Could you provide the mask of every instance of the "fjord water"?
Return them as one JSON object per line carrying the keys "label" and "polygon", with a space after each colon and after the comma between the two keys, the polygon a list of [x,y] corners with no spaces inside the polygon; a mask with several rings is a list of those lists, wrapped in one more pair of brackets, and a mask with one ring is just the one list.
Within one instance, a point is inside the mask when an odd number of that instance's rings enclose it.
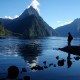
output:
{"label": "fjord water", "polygon": [[[72,63],[68,63],[68,58],[67,60],[68,54],[68,53],[58,50],[58,48],[63,48],[61,47],[67,46],[67,39],[66,37],[62,38],[64,37],[51,37],[35,39],[23,39],[15,37],[5,37],[0,39],[0,79],[5,78],[7,77],[8,73],[8,68],[13,65],[18,67],[19,68],[19,72],[20,72],[17,78],[18,79],[23,79],[25,75],[26,76],[30,76],[30,80],[61,80],[59,79],[64,80],[80,80],[80,61],[75,59],[76,56],[77,58],[77,55],[72,55],[71,53],[70,58],[70,62]],[[79,47],[80,43],[80,39],[78,38],[74,38],[73,42],[72,40],[72,45],[78,45]],[[31,68],[37,65],[38,65],[42,67],[43,67],[42,70],[33,69]],[[63,65],[59,64],[58,65],[59,60],[63,60],[64,58],[64,63]],[[21,73],[22,68],[24,68],[28,71]],[[57,57],[59,58],[56,58]]]}

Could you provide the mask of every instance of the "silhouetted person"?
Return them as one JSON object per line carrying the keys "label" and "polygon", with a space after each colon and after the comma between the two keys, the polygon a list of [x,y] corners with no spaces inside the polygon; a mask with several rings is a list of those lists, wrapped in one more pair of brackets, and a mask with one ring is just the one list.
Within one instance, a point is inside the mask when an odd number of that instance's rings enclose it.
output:
{"label": "silhouetted person", "polygon": [[8,78],[11,79],[16,79],[17,78],[19,74],[19,70],[18,67],[14,66],[10,66],[8,69]]}
{"label": "silhouetted person", "polygon": [[68,34],[68,48],[70,51],[71,42],[73,39],[73,38],[70,32]]}

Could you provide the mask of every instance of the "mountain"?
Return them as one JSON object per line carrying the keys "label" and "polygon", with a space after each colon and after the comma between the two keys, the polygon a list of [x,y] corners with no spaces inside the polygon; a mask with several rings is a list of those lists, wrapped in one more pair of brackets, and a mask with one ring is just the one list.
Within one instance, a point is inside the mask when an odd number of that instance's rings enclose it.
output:
{"label": "mountain", "polygon": [[15,35],[13,36],[17,35],[15,36],[20,36],[20,34],[11,32],[12,31],[7,30],[1,22],[0,23],[0,36],[8,36]]}
{"label": "mountain", "polygon": [[55,30],[58,34],[58,36],[62,36],[63,37],[68,36],[68,32],[72,32],[70,33],[74,36],[72,37],[80,37],[80,18],[75,19],[72,23],[71,23],[67,25],[61,26],[55,29]]}
{"label": "mountain", "polygon": [[44,37],[51,36],[55,36],[56,34],[57,33],[53,30],[55,29],[53,29],[43,20],[35,9],[31,6],[31,7],[27,9],[17,18],[12,20],[8,19],[4,19],[0,18],[0,21],[4,24],[5,28],[11,31],[22,35],[29,38]]}
{"label": "mountain", "polygon": [[2,36],[11,35],[12,33],[4,28],[3,24],[0,22],[0,36]]}

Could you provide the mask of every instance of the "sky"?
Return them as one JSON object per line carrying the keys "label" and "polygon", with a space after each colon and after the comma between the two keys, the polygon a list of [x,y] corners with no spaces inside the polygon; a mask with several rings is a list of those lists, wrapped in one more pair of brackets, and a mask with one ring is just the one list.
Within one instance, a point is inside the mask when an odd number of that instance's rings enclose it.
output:
{"label": "sky", "polygon": [[36,9],[39,13],[39,14],[51,27],[55,29],[56,28],[60,26],[68,24],[72,22],[73,21],[75,20],[73,19],[80,18],[80,0],[0,0],[0,18],[10,18],[12,19],[17,17],[21,14],[22,14],[24,10],[28,8],[30,5],[33,5],[34,9],[35,7]]}

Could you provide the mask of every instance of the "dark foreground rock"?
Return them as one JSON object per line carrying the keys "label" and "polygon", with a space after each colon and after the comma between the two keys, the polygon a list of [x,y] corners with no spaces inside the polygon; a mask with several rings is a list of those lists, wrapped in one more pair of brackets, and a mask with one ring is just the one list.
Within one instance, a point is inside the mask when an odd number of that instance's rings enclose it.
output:
{"label": "dark foreground rock", "polygon": [[67,45],[66,47],[57,49],[71,54],[78,55],[80,56],[80,46],[71,46],[69,50]]}

